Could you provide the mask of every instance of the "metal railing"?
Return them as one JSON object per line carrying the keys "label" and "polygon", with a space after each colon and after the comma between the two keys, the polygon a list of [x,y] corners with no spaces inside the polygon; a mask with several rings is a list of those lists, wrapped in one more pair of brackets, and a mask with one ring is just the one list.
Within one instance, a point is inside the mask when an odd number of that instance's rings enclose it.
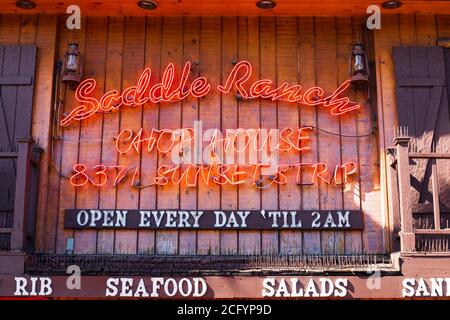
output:
{"label": "metal railing", "polygon": [[155,274],[223,274],[241,274],[246,273],[255,274],[268,272],[272,273],[319,273],[325,271],[329,273],[335,272],[339,273],[346,272],[350,273],[359,272],[366,273],[368,269],[396,272],[389,256],[364,254],[332,255],[235,255],[226,256],[200,255],[195,256],[189,255],[178,256],[166,255],[110,254],[37,254],[28,256],[26,264],[26,272],[32,274],[65,274],[69,265],[78,265],[85,274],[93,275],[98,274]]}

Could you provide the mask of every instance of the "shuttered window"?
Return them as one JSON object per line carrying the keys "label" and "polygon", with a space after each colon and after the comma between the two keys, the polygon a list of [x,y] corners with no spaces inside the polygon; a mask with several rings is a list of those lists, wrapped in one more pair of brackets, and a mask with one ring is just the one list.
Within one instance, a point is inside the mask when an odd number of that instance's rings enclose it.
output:
{"label": "shuttered window", "polygon": [[[397,110],[399,126],[407,127],[412,140],[411,147],[415,152],[428,153],[428,152],[449,153],[450,143],[449,89],[450,79],[450,50],[439,47],[402,47],[393,48],[397,86]],[[411,177],[412,207],[414,213],[420,213],[433,212],[432,206],[431,163],[431,159],[416,159],[413,164],[410,161]],[[450,212],[450,161],[442,159],[437,161],[438,171],[440,208],[442,212]]]}
{"label": "shuttered window", "polygon": [[36,57],[36,46],[26,45],[24,46],[0,46],[0,153],[4,155],[0,160],[0,250],[8,249],[10,245],[10,233],[1,231],[7,231],[13,227],[13,221],[15,194],[16,170],[17,166],[15,158],[7,158],[6,155],[17,151],[17,140],[20,138],[28,138],[31,134],[33,91]]}

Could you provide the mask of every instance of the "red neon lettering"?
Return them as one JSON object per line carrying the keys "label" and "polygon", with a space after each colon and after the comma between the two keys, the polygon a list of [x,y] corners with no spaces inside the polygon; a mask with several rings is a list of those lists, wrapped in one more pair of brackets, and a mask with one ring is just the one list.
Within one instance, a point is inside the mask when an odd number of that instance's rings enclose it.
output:
{"label": "red neon lettering", "polygon": [[[218,152],[222,153],[235,152],[239,154],[249,151],[261,152],[266,148],[273,152],[274,150],[289,151],[293,149],[299,152],[311,150],[310,146],[305,145],[310,139],[310,132],[314,129],[311,127],[303,127],[295,129],[291,127],[285,127],[278,132],[271,128],[268,132],[258,129],[227,129],[225,139],[219,139],[222,135],[220,131],[215,130],[209,140],[209,143],[205,149],[210,150],[211,156],[221,156]],[[128,128],[123,128],[115,138],[115,149],[121,154],[129,153],[133,148],[138,155],[147,143],[147,151],[152,152],[155,148],[158,153],[170,153],[177,145],[182,153],[181,147],[191,144],[195,139],[195,131],[193,128],[173,129],[157,129],[153,128],[149,133],[142,128],[136,133],[132,130]],[[272,146],[272,142],[276,133],[278,135],[279,141],[276,146]]]}
{"label": "red neon lettering", "polygon": [[[244,98],[248,98],[249,96],[246,91],[243,87],[242,84],[246,82],[250,77],[252,73],[252,68],[251,64],[247,61],[244,60],[237,63],[232,70],[224,84],[226,85],[217,85],[218,90],[224,93],[228,93],[231,91],[233,84],[236,88],[238,93],[240,93]],[[240,69],[243,69],[243,73],[241,73],[241,78],[237,79],[240,73]]]}
{"label": "red neon lettering", "polygon": [[[163,72],[160,83],[150,86],[152,72],[150,68],[144,69],[139,78],[136,85],[124,89],[121,94],[116,90],[107,91],[99,100],[90,96],[96,87],[96,81],[92,79],[86,79],[78,87],[75,93],[75,98],[80,104],[61,120],[60,124],[65,127],[73,121],[80,121],[90,117],[99,112],[112,112],[123,106],[138,106],[150,102],[155,103],[180,101],[190,96],[197,98],[203,97],[209,93],[211,86],[205,77],[199,77],[195,79],[188,86],[188,80],[191,67],[191,62],[186,62],[179,80],[175,82],[175,67],[173,63],[169,63]],[[330,113],[337,116],[360,108],[359,104],[352,103],[348,97],[339,97],[350,87],[350,80],[346,80],[330,95],[324,98],[324,90],[319,87],[312,87],[301,93],[302,87],[298,84],[290,85],[286,82],[273,89],[273,81],[266,79],[260,79],[249,85],[248,91],[244,85],[251,78],[253,70],[250,62],[244,60],[237,63],[228,76],[224,84],[217,85],[217,89],[223,93],[230,93],[233,89],[245,99],[262,98],[274,101],[284,101],[312,106],[322,105],[330,109]]]}
{"label": "red neon lettering", "polygon": [[74,173],[69,180],[72,185],[76,187],[80,187],[85,185],[90,181],[89,178],[85,172],[86,172],[86,166],[82,164],[75,164],[73,168]]}
{"label": "red neon lettering", "polygon": [[311,131],[314,129],[311,127],[302,127],[298,129],[298,134],[297,143],[294,145],[293,146],[294,149],[300,152],[302,152],[306,150],[311,150],[311,147],[309,146],[304,146],[304,144],[303,143],[310,140],[310,137],[309,132],[306,134],[308,135],[303,135],[304,130],[305,131]]}
{"label": "red neon lettering", "polygon": [[69,125],[72,119],[76,119],[80,120],[85,119],[93,115],[98,111],[99,107],[98,101],[94,98],[88,97],[94,90],[96,86],[96,81],[93,79],[86,79],[78,86],[75,95],[76,100],[81,103],[83,103],[70,112],[68,116],[61,120],[60,124],[63,126]]}
{"label": "red neon lettering", "polygon": [[175,66],[171,63],[167,66],[162,75],[162,81],[156,84],[150,88],[151,73],[151,69],[147,68],[141,73],[136,86],[132,86],[124,89],[121,94],[116,90],[112,90],[107,92],[99,99],[88,96],[93,92],[97,85],[95,79],[87,79],[80,83],[75,93],[75,98],[80,104],[60,121],[61,126],[67,126],[73,121],[80,121],[88,118],[99,112],[112,112],[123,106],[137,106],[142,105],[150,101],[154,103],[165,102],[173,102],[180,101],[186,98],[190,95],[196,98],[202,97],[209,93],[211,87],[205,77],[199,77],[193,80],[189,87],[187,84],[192,63],[186,62],[178,85],[174,85],[175,73]]}
{"label": "red neon lettering", "polygon": [[99,178],[100,181],[98,183],[94,182],[95,180],[96,179],[92,179],[91,183],[95,186],[101,187],[101,186],[105,185],[108,179],[108,177],[106,173],[105,173],[107,169],[106,166],[102,165],[97,165],[93,167],[94,170],[99,169],[98,171],[94,173],[94,176]]}
{"label": "red neon lettering", "polygon": [[296,181],[297,185],[312,185],[313,183],[313,181],[312,181],[309,183],[302,183],[301,173],[303,168],[314,168],[312,163],[300,163],[296,165],[294,165],[298,167],[296,178]]}
{"label": "red neon lettering", "polygon": [[292,145],[293,145],[290,139],[291,136],[293,135],[294,131],[292,128],[288,127],[281,130],[280,135],[280,140],[288,146],[282,147],[282,143],[279,144],[278,149],[278,150],[283,151],[288,151],[292,149]]}
{"label": "red neon lettering", "polygon": [[[319,183],[319,179],[323,181],[328,184],[330,184],[331,181],[327,180],[326,177],[322,176],[328,171],[328,167],[327,164],[319,162],[313,165],[314,169],[313,178],[312,176],[312,181],[313,183],[316,178]],[[322,167],[322,170],[319,171],[319,167]]]}
{"label": "red neon lettering", "polygon": [[289,171],[290,165],[286,164],[281,164],[277,166],[277,172],[275,177],[273,181],[278,184],[283,185],[281,184],[286,184],[288,180],[287,176],[282,173]]}
{"label": "red neon lettering", "polygon": [[117,174],[113,184],[114,188],[116,186],[124,180],[126,176],[127,171],[125,169],[127,168],[123,165],[119,165],[115,166],[109,166],[114,169],[119,169],[119,171]]}
{"label": "red neon lettering", "polygon": [[[297,185],[311,185],[321,180],[328,184],[334,179],[336,187],[348,183],[347,177],[356,172],[356,164],[352,162],[347,162],[336,166],[333,176],[329,181],[325,175],[329,168],[324,162],[314,163],[279,164],[273,176],[261,176],[259,172],[262,167],[271,165],[262,163],[257,164],[243,165],[234,164],[232,165],[225,164],[215,165],[198,165],[190,164],[185,166],[177,165],[173,167],[169,165],[161,165],[156,170],[156,175],[153,179],[153,183],[145,186],[141,186],[138,180],[141,174],[142,167],[135,167],[127,169],[124,165],[106,165],[100,164],[92,167],[92,173],[88,174],[87,166],[83,164],[78,164],[74,165],[72,174],[69,181],[73,187],[83,187],[89,183],[94,186],[101,187],[105,185],[115,170],[116,174],[113,184],[114,187],[126,180],[128,173],[133,170],[130,185],[137,188],[144,188],[148,186],[155,185],[163,186],[168,184],[179,185],[184,181],[187,187],[196,187],[199,183],[199,175],[201,175],[201,180],[205,185],[209,185],[211,181],[218,185],[238,185],[246,183],[248,179],[254,187],[261,189],[266,189],[274,183],[280,185],[288,183],[288,176],[285,174],[289,169],[297,167],[296,182]],[[313,170],[311,183],[301,183],[301,171],[308,168]],[[263,186],[263,180],[268,180],[271,182]],[[242,169],[250,169],[251,173],[245,171]],[[338,182],[338,175],[341,175],[340,182]]]}
{"label": "red neon lettering", "polygon": [[[336,186],[343,185],[347,184],[348,180],[348,177],[355,173],[357,168],[355,163],[350,161],[341,165],[337,164],[335,169],[334,178]],[[338,177],[337,179],[338,174],[340,174],[341,180],[338,184]]]}
{"label": "red neon lettering", "polygon": [[268,79],[264,79],[258,80],[251,84],[247,93],[244,84],[250,79],[253,71],[251,64],[247,61],[240,61],[234,67],[227,78],[224,85],[218,85],[217,88],[221,93],[229,93],[235,88],[236,92],[240,94],[244,99],[261,98],[270,99],[273,101],[281,100],[305,105],[314,106],[321,104],[325,107],[331,107],[331,115],[340,115],[351,111],[360,108],[360,106],[351,102],[349,98],[344,97],[338,98],[350,85],[350,80],[347,80],[336,89],[330,96],[323,98],[324,90],[319,87],[308,88],[302,96],[301,91],[302,87],[299,84],[289,85],[286,81],[276,88],[271,87],[273,82]]}
{"label": "red neon lettering", "polygon": [[119,105],[121,104],[122,98],[119,94],[117,90],[114,89],[107,92],[103,95],[99,102],[100,106],[99,106],[101,111],[104,112],[112,112],[117,110]]}

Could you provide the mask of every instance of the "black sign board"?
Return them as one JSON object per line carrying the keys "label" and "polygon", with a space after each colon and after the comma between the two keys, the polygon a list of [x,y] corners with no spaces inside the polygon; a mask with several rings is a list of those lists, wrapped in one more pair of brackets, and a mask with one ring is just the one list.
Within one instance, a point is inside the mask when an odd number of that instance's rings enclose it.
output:
{"label": "black sign board", "polygon": [[126,209],[67,209],[65,216],[64,228],[79,229],[87,228],[102,229],[170,229],[227,230],[267,230],[286,229],[293,230],[297,229],[312,230],[359,230],[363,229],[362,211],[358,210],[192,210],[168,209],[160,210],[150,209],[146,210]]}

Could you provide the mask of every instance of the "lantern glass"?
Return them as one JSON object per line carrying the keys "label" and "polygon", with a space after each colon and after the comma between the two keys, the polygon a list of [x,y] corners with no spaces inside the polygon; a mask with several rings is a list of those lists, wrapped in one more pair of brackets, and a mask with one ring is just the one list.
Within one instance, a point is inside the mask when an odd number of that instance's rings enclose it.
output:
{"label": "lantern glass", "polygon": [[67,53],[66,56],[66,60],[65,67],[66,71],[71,72],[77,72],[79,67],[79,57],[78,44],[74,43],[70,43],[72,44],[69,44],[69,48]]}
{"label": "lantern glass", "polygon": [[364,73],[366,68],[365,63],[365,53],[363,48],[361,44],[355,44],[353,45],[352,56],[352,64],[353,68],[352,72],[353,74],[360,73]]}
{"label": "lantern glass", "polygon": [[354,68],[355,72],[360,72],[364,70],[364,65],[363,56],[359,54],[358,53],[355,57]]}
{"label": "lantern glass", "polygon": [[76,72],[78,67],[78,63],[77,58],[78,56],[74,54],[68,54],[66,62],[66,66],[65,67],[67,71],[72,72]]}

